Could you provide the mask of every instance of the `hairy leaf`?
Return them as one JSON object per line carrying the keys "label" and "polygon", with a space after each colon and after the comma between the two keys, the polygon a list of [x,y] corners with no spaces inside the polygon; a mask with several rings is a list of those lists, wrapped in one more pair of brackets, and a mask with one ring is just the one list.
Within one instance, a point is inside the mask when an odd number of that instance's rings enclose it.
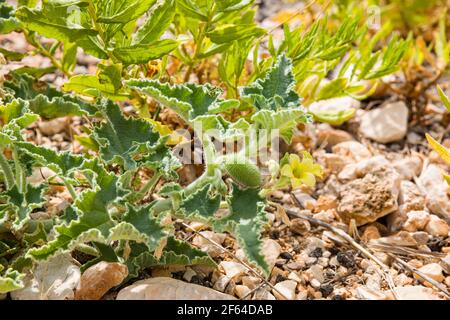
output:
{"label": "hairy leaf", "polygon": [[18,272],[18,271],[11,269],[7,269],[4,275],[0,276],[0,293],[2,294],[6,293],[23,288],[24,286],[22,279],[26,276],[25,275]]}
{"label": "hairy leaf", "polygon": [[82,155],[75,155],[68,151],[60,152],[55,151],[46,147],[38,146],[28,142],[17,142],[16,146],[31,156],[36,159],[37,163],[41,164],[42,166],[46,166],[58,174],[67,177],[76,170],[79,169],[85,160]]}
{"label": "hairy leaf", "polygon": [[[137,209],[132,206],[127,206],[129,211],[123,216],[122,221],[132,226],[139,235],[138,238],[129,237],[129,240],[133,240],[137,242],[144,242],[150,251],[154,251],[160,244],[163,239],[167,238],[168,234],[168,228],[161,225],[160,220],[153,216],[151,206],[145,206]],[[119,237],[122,239],[126,239],[125,237]]]}
{"label": "hairy leaf", "polygon": [[220,232],[224,231],[228,231],[234,234],[249,260],[254,263],[263,270],[267,276],[270,272],[269,267],[262,253],[262,245],[261,234],[263,226],[268,222],[267,217],[264,211],[265,204],[259,196],[259,189],[241,189],[235,183],[233,186],[232,196],[228,199],[230,214],[219,220],[214,223],[214,228]]}
{"label": "hairy leaf", "polygon": [[279,130],[279,134],[282,139],[288,143],[290,143],[295,129],[298,123],[307,123],[311,121],[310,117],[303,108],[299,108],[295,109],[286,109],[277,111],[267,110],[261,110],[256,113],[252,116],[252,121],[259,124],[262,129],[266,129],[269,133],[272,130]]}
{"label": "hairy leaf", "polygon": [[153,126],[147,121],[141,119],[125,118],[117,105],[109,101],[104,100],[102,108],[106,122],[94,129],[94,139],[100,144],[100,152],[104,160],[108,162],[113,162],[122,164],[127,169],[135,167],[135,161],[132,154],[137,150],[140,145],[146,145],[150,147],[156,144],[160,137],[158,133],[153,132]]}
{"label": "hairy leaf", "polygon": [[192,219],[207,222],[211,221],[214,217],[214,215],[220,207],[220,202],[221,198],[220,195],[211,195],[210,186],[206,184],[203,188],[183,199],[179,209],[187,219]]}
{"label": "hairy leaf", "polygon": [[184,119],[189,122],[194,120],[199,117],[218,112],[237,106],[238,102],[234,100],[223,101],[219,97],[222,93],[221,89],[207,85],[199,85],[191,83],[180,85],[176,85],[164,84],[154,80],[141,80],[134,79],[126,81],[127,86],[131,88],[145,93],[154,98],[164,105],[172,109],[176,112]]}
{"label": "hairy leaf", "polygon": [[267,109],[276,110],[280,108],[294,108],[299,107],[301,102],[298,94],[294,91],[295,81],[292,71],[292,64],[291,59],[287,58],[283,53],[278,59],[275,65],[268,71],[264,79],[259,79],[249,86],[240,88],[242,97],[249,100],[258,110]]}
{"label": "hairy leaf", "polygon": [[216,264],[207,254],[193,247],[186,242],[177,240],[173,237],[168,237],[166,245],[160,258],[158,259],[151,253],[147,249],[145,246],[137,244],[131,244],[132,253],[127,263],[129,271],[129,277],[133,278],[138,276],[138,272],[143,269],[158,266],[179,265],[183,266],[202,265],[214,267]]}
{"label": "hairy leaf", "polygon": [[9,198],[8,199],[9,205],[12,205],[12,210],[15,214],[14,227],[15,229],[20,230],[29,219],[30,218],[30,214],[34,209],[42,207],[44,203],[43,194],[46,190],[45,185],[36,186],[36,187],[29,185],[25,193],[21,193],[15,184],[10,190],[2,194]]}
{"label": "hairy leaf", "polygon": [[14,9],[9,5],[5,3],[0,3],[0,34],[4,34],[9,33],[13,31],[18,30],[22,27],[20,23],[14,16]]}

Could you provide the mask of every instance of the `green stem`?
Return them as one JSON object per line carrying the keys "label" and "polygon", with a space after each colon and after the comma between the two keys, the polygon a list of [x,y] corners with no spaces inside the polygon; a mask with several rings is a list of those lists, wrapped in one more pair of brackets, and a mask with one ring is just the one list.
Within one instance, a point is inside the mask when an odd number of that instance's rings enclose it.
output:
{"label": "green stem", "polygon": [[165,199],[157,201],[152,207],[152,211],[156,214],[158,214],[165,211],[172,210],[173,208],[172,199],[168,198],[170,199]]}
{"label": "green stem", "polygon": [[6,158],[3,153],[3,149],[0,148],[0,166],[3,172],[4,172],[6,189],[9,190],[15,183],[14,175],[10,167]]}
{"label": "green stem", "polygon": [[148,181],[140,191],[132,195],[130,200],[134,201],[136,202],[141,200],[145,197],[148,192],[154,188],[160,179],[162,175],[161,173],[155,173],[152,178]]}
{"label": "green stem", "polygon": [[24,173],[20,164],[20,163],[17,151],[15,148],[12,148],[12,151],[15,168],[16,180],[16,184],[19,191],[19,192],[24,193],[26,192],[25,188],[26,188]]}
{"label": "green stem", "polygon": [[117,59],[115,58],[110,50],[108,50],[108,45],[107,47],[108,41],[106,40],[106,36],[104,31],[100,24],[97,21],[97,11],[94,2],[91,0],[89,1],[88,10],[89,14],[95,31],[97,31],[101,41],[104,50],[108,56],[113,62],[117,62]]}
{"label": "green stem", "polygon": [[66,179],[62,178],[63,182],[65,186],[69,192],[73,200],[75,201],[77,198],[78,197],[76,191],[72,185],[72,184],[69,183]]}
{"label": "green stem", "polygon": [[[40,54],[48,58],[54,66],[55,67],[62,72],[68,77],[71,77],[72,73],[63,70],[63,68],[60,62],[56,59],[52,53],[48,50],[37,40],[36,41],[30,37],[28,30],[24,30],[24,34],[28,42],[35,46]],[[54,47],[49,50],[54,50]]]}

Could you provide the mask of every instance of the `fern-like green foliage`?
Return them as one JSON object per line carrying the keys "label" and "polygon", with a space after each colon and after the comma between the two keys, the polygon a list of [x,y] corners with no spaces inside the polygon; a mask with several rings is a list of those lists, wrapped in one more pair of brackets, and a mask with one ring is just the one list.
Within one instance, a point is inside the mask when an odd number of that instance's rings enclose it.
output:
{"label": "fern-like green foliage", "polygon": [[[132,0],[120,1],[116,0],[110,1],[99,0],[86,2],[60,1],[46,1],[40,9],[21,6],[14,15],[20,20],[22,26],[43,36],[60,41],[66,46],[74,44],[90,54],[102,59],[113,58],[125,64],[134,64],[145,63],[152,59],[159,58],[175,49],[178,43],[174,40],[159,40],[159,38],[173,17],[174,2],[169,0],[155,6],[156,0],[148,0],[142,1]],[[134,33],[137,20],[150,10],[163,17],[147,20],[139,32]],[[160,23],[161,19],[168,19]]]}

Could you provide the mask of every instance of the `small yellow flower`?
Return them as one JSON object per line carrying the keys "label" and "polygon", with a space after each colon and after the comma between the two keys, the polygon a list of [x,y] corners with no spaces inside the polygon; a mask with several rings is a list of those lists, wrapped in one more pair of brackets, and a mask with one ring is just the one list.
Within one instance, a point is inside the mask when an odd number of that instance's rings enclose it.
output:
{"label": "small yellow flower", "polygon": [[322,167],[319,165],[314,163],[312,157],[307,151],[302,152],[303,157],[302,161],[297,154],[291,154],[288,159],[289,163],[284,165],[281,169],[281,179],[289,179],[292,186],[292,188],[296,189],[304,185],[311,187],[315,185],[316,181],[316,177],[322,177]]}

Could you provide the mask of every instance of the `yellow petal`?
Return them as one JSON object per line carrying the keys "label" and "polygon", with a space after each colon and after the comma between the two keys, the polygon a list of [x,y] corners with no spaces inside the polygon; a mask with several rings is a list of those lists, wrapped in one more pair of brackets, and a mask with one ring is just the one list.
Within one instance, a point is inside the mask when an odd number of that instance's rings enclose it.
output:
{"label": "yellow petal", "polygon": [[303,183],[301,179],[293,178],[291,180],[291,184],[293,189],[297,189],[301,187],[303,184]]}
{"label": "yellow petal", "polygon": [[450,175],[444,174],[444,178],[446,181],[449,186],[450,184]]}
{"label": "yellow petal", "polygon": [[321,177],[322,177],[323,173],[323,170],[321,166],[317,164],[316,164],[311,168],[310,172],[316,176]]}
{"label": "yellow petal", "polygon": [[315,176],[311,173],[307,172],[303,174],[301,178],[300,178],[302,182],[306,185],[310,187],[314,187],[316,182]]}
{"label": "yellow petal", "polygon": [[292,167],[294,168],[300,165],[300,159],[298,155],[296,154],[290,154],[289,157],[289,162],[291,166]]}
{"label": "yellow petal", "polygon": [[283,166],[280,172],[282,176],[293,177],[294,177],[294,176],[291,166],[288,164],[287,164]]}

